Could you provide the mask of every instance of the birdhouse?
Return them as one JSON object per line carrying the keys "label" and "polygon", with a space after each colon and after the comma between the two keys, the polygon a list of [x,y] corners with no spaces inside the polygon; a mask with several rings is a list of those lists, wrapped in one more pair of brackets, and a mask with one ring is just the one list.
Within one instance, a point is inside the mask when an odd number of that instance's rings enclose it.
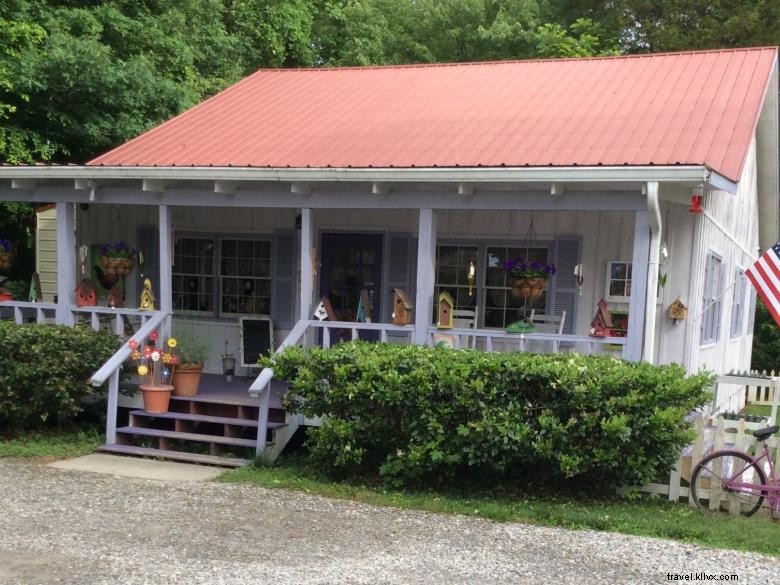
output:
{"label": "birdhouse", "polygon": [[116,286],[111,288],[107,299],[106,306],[110,308],[124,308],[124,302],[121,294],[118,290]]}
{"label": "birdhouse", "polygon": [[154,295],[152,291],[152,285],[151,280],[147,278],[144,280],[143,289],[141,293],[140,301],[139,310],[146,311],[155,311],[155,299]]}
{"label": "birdhouse", "polygon": [[687,318],[687,307],[683,304],[679,298],[678,298],[668,307],[667,312],[667,316],[676,324],[681,320]]}
{"label": "birdhouse", "polygon": [[412,310],[414,306],[405,291],[401,289],[393,289],[393,295],[394,299],[393,304],[393,324],[400,325],[406,325],[411,323],[413,318]]}
{"label": "birdhouse", "polygon": [[76,302],[77,306],[97,306],[97,293],[96,288],[92,282],[87,279],[83,279],[76,289]]}
{"label": "birdhouse", "polygon": [[444,291],[439,294],[438,305],[438,314],[437,327],[442,328],[453,328],[454,307],[455,305],[453,297],[448,292]]}
{"label": "birdhouse", "polygon": [[597,306],[597,310],[591,324],[590,335],[596,337],[607,337],[611,335],[611,330],[613,326],[612,317],[606,301],[602,297]]}

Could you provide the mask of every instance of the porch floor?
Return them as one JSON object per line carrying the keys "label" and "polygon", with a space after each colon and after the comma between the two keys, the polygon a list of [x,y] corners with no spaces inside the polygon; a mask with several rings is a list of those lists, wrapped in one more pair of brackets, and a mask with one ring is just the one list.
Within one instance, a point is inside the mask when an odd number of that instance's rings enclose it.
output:
{"label": "porch floor", "polygon": [[[258,399],[249,394],[249,389],[256,377],[234,377],[233,382],[226,382],[221,374],[202,374],[198,394],[193,397],[188,397],[188,401],[249,406],[254,406],[258,405]],[[282,398],[287,390],[287,384],[274,379],[271,383],[270,408],[282,409]],[[175,395],[171,399],[179,399]]]}

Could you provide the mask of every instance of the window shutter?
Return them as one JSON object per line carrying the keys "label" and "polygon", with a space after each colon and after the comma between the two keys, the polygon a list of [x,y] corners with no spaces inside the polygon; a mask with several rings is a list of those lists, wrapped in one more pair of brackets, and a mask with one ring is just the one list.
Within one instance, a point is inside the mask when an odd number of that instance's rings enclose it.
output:
{"label": "window shutter", "polygon": [[160,299],[159,292],[159,228],[156,226],[139,226],[137,232],[137,250],[143,253],[144,264],[140,268],[139,274],[143,273],[143,278],[150,278],[152,283],[153,293],[156,299]]}
{"label": "window shutter", "polygon": [[414,278],[412,268],[414,264],[412,254],[416,254],[416,247],[410,236],[405,234],[390,234],[388,244],[388,270],[387,301],[384,308],[382,317],[385,322],[391,322],[393,309],[391,289],[399,288],[405,290],[409,295],[414,300],[414,293],[412,289]]}
{"label": "window shutter", "polygon": [[280,329],[291,329],[294,325],[294,315],[296,300],[296,285],[295,280],[297,241],[297,235],[295,231],[278,231],[274,233],[271,252],[272,256],[272,276],[271,311],[274,327]]}
{"label": "window shutter", "polygon": [[552,297],[550,314],[559,315],[566,310],[566,317],[563,330],[564,334],[574,334],[576,319],[576,306],[579,293],[574,268],[579,263],[581,243],[581,238],[577,236],[562,236],[555,239],[554,257],[557,270],[552,280]]}

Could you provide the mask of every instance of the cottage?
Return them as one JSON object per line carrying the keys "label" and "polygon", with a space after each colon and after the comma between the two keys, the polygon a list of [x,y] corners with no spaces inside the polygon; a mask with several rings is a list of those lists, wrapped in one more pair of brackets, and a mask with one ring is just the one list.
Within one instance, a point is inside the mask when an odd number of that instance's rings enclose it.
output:
{"label": "cottage", "polygon": [[[604,352],[631,360],[681,363],[690,371],[744,369],[749,365],[755,297],[743,272],[778,235],[778,88],[776,47],[585,59],[305,70],[262,70],[166,123],[81,166],[0,167],[0,200],[56,203],[58,299],[32,305],[3,303],[0,314],[73,323],[110,309],[78,308],[74,294],[79,275],[75,250],[122,238],[144,254],[145,263],[123,278],[125,299],[138,299],[144,279],[150,279],[158,310],[144,314],[120,309],[142,329],[181,327],[213,343],[205,371],[219,373],[224,347],[239,347],[239,317],[264,314],[272,318],[276,345],[329,343],[333,327],[382,341],[429,344],[433,342],[440,293],[447,292],[455,308],[475,315],[476,327],[467,331],[476,349]],[[562,333],[509,333],[506,327],[534,314],[557,316],[566,314]],[[270,372],[262,371],[251,387],[261,395],[258,452],[265,449]],[[393,324],[397,289],[408,291],[416,309],[413,324]],[[608,311],[620,325],[615,335],[591,336],[593,316]],[[317,299],[328,297],[340,321],[313,318]],[[122,351],[93,380],[115,379]],[[677,302],[687,307],[687,316],[671,318],[668,308]],[[354,320],[364,290],[366,324]],[[109,414],[108,444],[117,444],[117,431]],[[116,319],[116,331],[126,333],[125,319]]]}

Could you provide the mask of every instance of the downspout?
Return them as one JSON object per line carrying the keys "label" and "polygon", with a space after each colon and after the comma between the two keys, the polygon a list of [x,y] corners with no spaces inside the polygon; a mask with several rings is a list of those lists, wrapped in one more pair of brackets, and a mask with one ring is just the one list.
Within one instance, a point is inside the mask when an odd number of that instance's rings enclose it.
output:
{"label": "downspout", "polygon": [[651,233],[648,263],[644,333],[643,354],[642,359],[650,363],[654,362],[657,292],[660,257],[661,233],[662,223],[658,195],[658,182],[646,182],[647,206]]}

